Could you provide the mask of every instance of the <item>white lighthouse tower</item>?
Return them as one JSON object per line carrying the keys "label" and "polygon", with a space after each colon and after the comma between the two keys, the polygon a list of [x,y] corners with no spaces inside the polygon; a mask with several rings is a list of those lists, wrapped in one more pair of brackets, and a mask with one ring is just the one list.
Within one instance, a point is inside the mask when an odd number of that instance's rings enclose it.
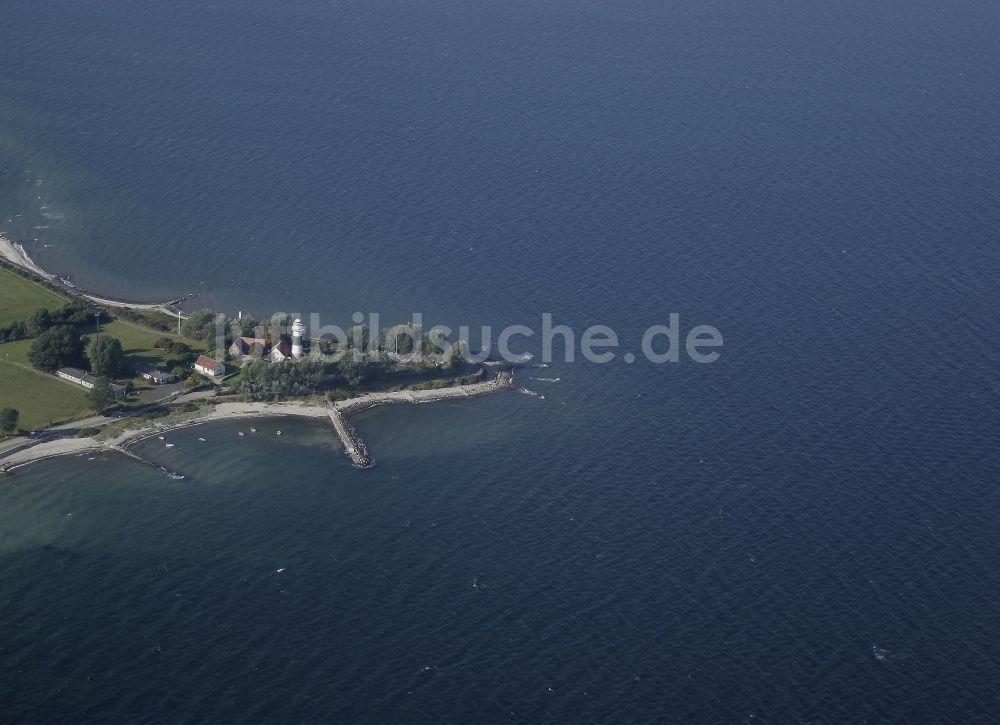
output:
{"label": "white lighthouse tower", "polygon": [[292,328],[292,344],[291,351],[293,359],[299,359],[303,356],[302,338],[304,331],[304,326],[301,319],[297,318],[293,321]]}

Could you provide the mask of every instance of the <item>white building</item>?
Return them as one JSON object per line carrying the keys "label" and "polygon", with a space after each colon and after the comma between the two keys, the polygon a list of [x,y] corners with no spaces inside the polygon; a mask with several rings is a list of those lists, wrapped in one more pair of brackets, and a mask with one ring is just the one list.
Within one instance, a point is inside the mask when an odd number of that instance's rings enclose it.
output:
{"label": "white building", "polygon": [[171,383],[176,381],[176,376],[171,373],[156,369],[155,367],[145,364],[139,364],[134,367],[136,374],[147,380],[159,385],[160,384]]}
{"label": "white building", "polygon": [[292,348],[287,338],[283,336],[273,343],[270,354],[271,360],[275,362],[281,362],[290,359],[292,356]]}
{"label": "white building", "polygon": [[87,372],[76,368],[66,367],[56,371],[56,376],[82,386],[89,389],[94,388],[94,383],[95,379]]}
{"label": "white building", "polygon": [[297,318],[293,321],[292,328],[292,340],[291,353],[293,358],[297,360],[303,356],[303,352],[302,339],[304,331],[304,326],[301,319]]}
{"label": "white building", "polygon": [[[88,389],[93,389],[98,379],[87,372],[76,368],[61,368],[54,373],[59,377]],[[124,398],[127,393],[127,388],[122,385],[114,383],[107,383],[107,390],[113,394],[116,398]]]}
{"label": "white building", "polygon": [[238,337],[232,344],[229,349],[229,354],[238,359],[246,357],[255,359],[261,358],[268,346],[267,341],[262,338]]}
{"label": "white building", "polygon": [[209,377],[220,377],[225,375],[225,365],[221,362],[204,355],[199,356],[194,365],[194,370],[199,373]]}

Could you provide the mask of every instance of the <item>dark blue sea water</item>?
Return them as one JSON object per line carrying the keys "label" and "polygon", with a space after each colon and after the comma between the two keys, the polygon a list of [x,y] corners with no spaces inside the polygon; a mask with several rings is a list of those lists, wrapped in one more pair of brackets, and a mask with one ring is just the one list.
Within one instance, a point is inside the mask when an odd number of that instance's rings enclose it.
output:
{"label": "dark blue sea water", "polygon": [[181,483],[119,458],[67,458],[24,468],[0,487],[0,712],[5,722],[73,721],[618,722],[993,722],[1000,707],[1000,540],[1000,365],[999,6],[985,2],[559,2],[282,3],[12,0],[4,4],[0,61],[0,229],[24,240],[37,262],[99,292],[149,300],[191,292],[218,309],[315,311],[344,325],[355,310],[450,324],[538,325],[542,311],[577,329],[605,323],[635,352],[644,329],[679,312],[683,326],[715,324],[726,340],[717,364],[563,363],[522,373],[519,383],[539,393],[371,412],[356,420],[378,462],[372,471],[353,470],[324,426],[282,421],[240,440],[235,423],[202,427],[146,444],[143,453],[185,474]]}

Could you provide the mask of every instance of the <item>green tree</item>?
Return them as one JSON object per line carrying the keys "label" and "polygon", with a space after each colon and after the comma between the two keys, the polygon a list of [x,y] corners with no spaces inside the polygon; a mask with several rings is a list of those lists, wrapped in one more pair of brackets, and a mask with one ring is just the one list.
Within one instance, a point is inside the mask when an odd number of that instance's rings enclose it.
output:
{"label": "green tree", "polygon": [[121,343],[118,339],[113,337],[104,336],[99,338],[91,348],[89,355],[92,373],[96,376],[111,378],[125,377],[128,373],[127,363]]}
{"label": "green tree", "polygon": [[73,328],[66,325],[57,325],[41,333],[33,342],[28,354],[29,361],[37,369],[52,372],[61,367],[68,366],[82,366],[84,361],[84,352],[86,345],[86,338],[82,338]]}
{"label": "green tree", "polygon": [[161,336],[156,339],[154,343],[155,348],[164,350],[171,353],[187,353],[190,349],[188,345],[182,342],[176,341],[171,338],[165,336]]}
{"label": "green tree", "polygon": [[254,399],[262,399],[284,395],[306,395],[317,391],[324,385],[325,369],[322,363],[311,361],[275,364],[264,360],[259,360],[251,363],[243,368],[238,379],[238,390]]}
{"label": "green tree", "polygon": [[257,329],[260,324],[252,315],[244,314],[241,319],[234,320],[230,322],[230,327],[232,331],[233,338],[240,337],[246,337],[257,338]]}
{"label": "green tree", "polygon": [[7,407],[0,410],[0,431],[8,433],[14,432],[17,428],[19,416],[19,411],[16,409]]}
{"label": "green tree", "polygon": [[433,328],[425,334],[422,343],[422,351],[424,355],[437,359],[446,364],[450,364],[452,355],[454,351],[454,346],[449,341],[443,330],[437,328]]}
{"label": "green tree", "polygon": [[0,328],[0,342],[14,341],[24,338],[27,332],[25,324],[20,321],[16,321],[6,326]]}
{"label": "green tree", "polygon": [[368,352],[370,343],[370,331],[367,325],[357,325],[347,329],[347,340],[348,348],[355,351]]}
{"label": "green tree", "polygon": [[326,355],[335,355],[341,350],[341,344],[334,335],[327,335],[317,342],[317,347],[320,353]]}
{"label": "green tree", "polygon": [[53,320],[48,308],[38,308],[31,316],[27,322],[26,327],[27,333],[31,336],[36,336],[53,326]]}
{"label": "green tree", "polygon": [[416,329],[409,325],[402,324],[391,327],[386,331],[383,344],[384,350],[400,355],[407,355],[413,352],[414,348],[414,333]]}
{"label": "green tree", "polygon": [[114,397],[108,388],[109,384],[107,380],[103,378],[99,378],[94,383],[94,387],[88,393],[88,402],[97,413],[103,413],[106,408],[114,401]]}
{"label": "green tree", "polygon": [[82,327],[96,324],[95,315],[99,314],[102,322],[109,319],[103,311],[80,299],[75,299],[56,311],[52,315],[53,323],[57,325],[61,324]]}
{"label": "green tree", "polygon": [[182,329],[184,335],[197,340],[208,346],[216,346],[217,327],[220,325],[224,337],[228,337],[228,325],[223,316],[218,315],[209,309],[204,309],[192,313],[183,324]]}

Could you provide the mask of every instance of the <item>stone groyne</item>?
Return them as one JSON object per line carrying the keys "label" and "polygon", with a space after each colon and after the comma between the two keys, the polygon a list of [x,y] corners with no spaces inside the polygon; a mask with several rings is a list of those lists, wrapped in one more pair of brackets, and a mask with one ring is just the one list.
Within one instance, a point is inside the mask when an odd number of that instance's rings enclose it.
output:
{"label": "stone groyne", "polygon": [[336,433],[347,455],[358,468],[371,468],[375,463],[368,452],[364,441],[353,427],[348,422],[343,412],[333,406],[329,412],[330,418]]}
{"label": "stone groyne", "polygon": [[348,421],[349,416],[381,405],[426,403],[442,400],[475,397],[513,388],[513,375],[511,371],[503,370],[493,380],[469,385],[425,390],[409,390],[371,393],[335,403],[331,406],[329,414],[335,430],[347,455],[358,468],[369,468],[374,465],[374,461],[361,437]]}
{"label": "stone groyne", "polygon": [[141,463],[157,469],[173,480],[182,480],[184,476],[171,471],[165,467],[147,459],[140,455],[121,446],[108,444],[107,448],[115,451],[123,455],[133,459]]}
{"label": "stone groyne", "polygon": [[187,427],[216,421],[265,417],[300,417],[330,420],[345,452],[358,468],[370,468],[375,463],[362,438],[349,422],[350,416],[381,405],[429,403],[442,400],[471,398],[513,388],[513,373],[504,369],[493,380],[469,385],[434,389],[375,392],[325,405],[302,402],[267,403],[263,402],[221,402],[200,413],[181,420],[163,421],[149,421],[137,428],[119,431],[103,440],[61,437],[37,442],[29,442],[0,454],[0,472],[8,472],[32,462],[62,455],[77,454],[97,450],[111,450],[153,467],[176,480],[184,477],[132,451],[130,447],[152,436]]}

